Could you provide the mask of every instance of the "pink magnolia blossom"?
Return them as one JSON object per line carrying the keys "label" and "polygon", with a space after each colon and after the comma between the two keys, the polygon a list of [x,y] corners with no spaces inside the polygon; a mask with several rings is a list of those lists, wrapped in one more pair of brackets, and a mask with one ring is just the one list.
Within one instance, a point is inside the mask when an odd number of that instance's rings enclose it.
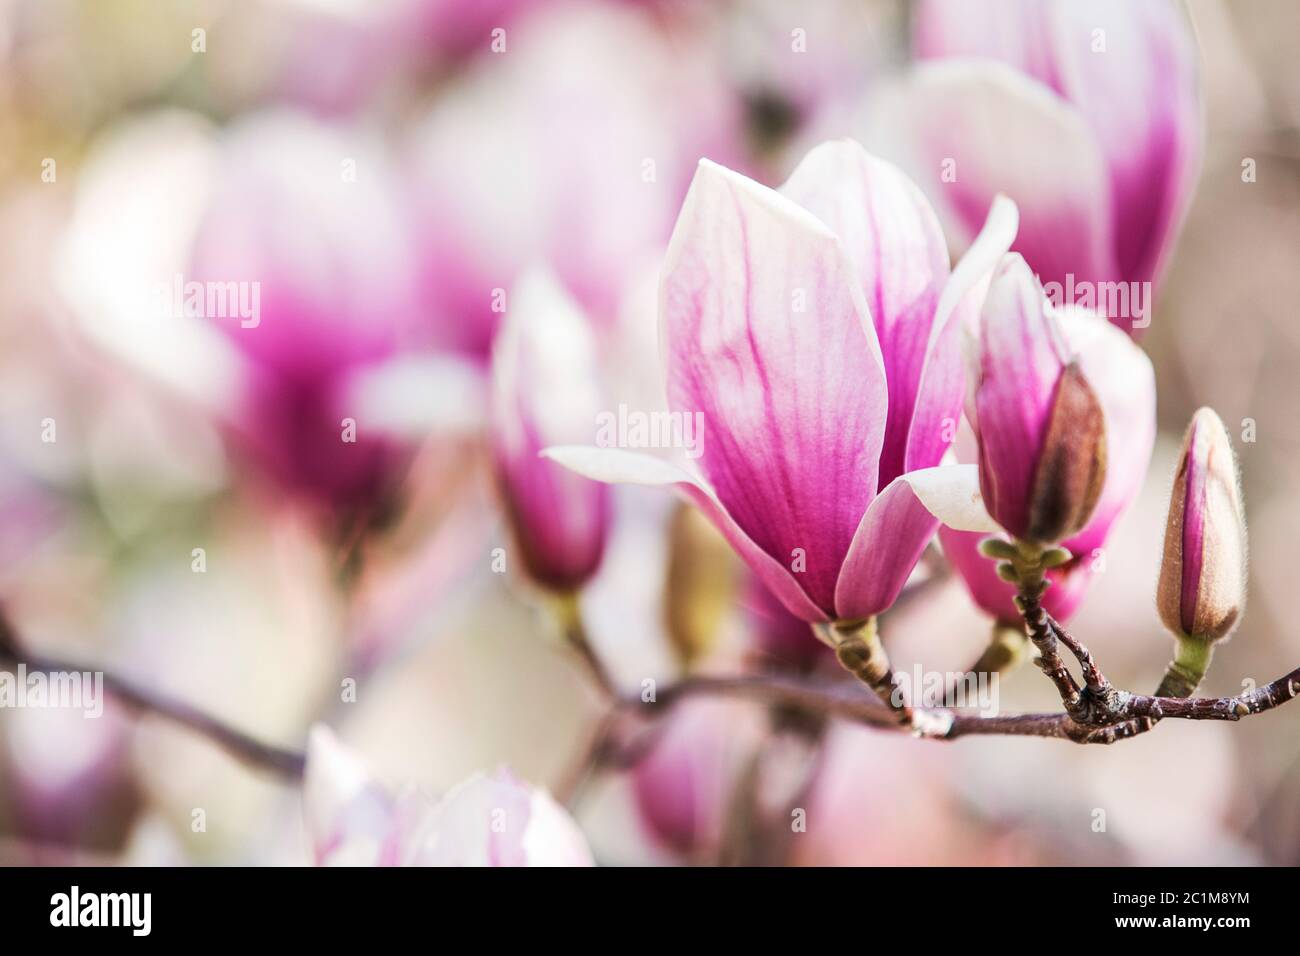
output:
{"label": "pink magnolia blossom", "polygon": [[[1118,329],[1086,310],[1070,308],[1059,313],[1059,323],[1067,345],[1076,355],[1085,376],[1095,390],[1104,414],[1107,468],[1103,487],[1088,523],[1078,532],[1060,543],[1075,556],[1068,564],[1048,571],[1052,586],[1044,593],[1043,606],[1060,621],[1069,620],[1086,594],[1097,553],[1105,544],[1113,524],[1135,498],[1146,475],[1154,443],[1156,397],[1154,371],[1146,354]],[[945,555],[958,571],[977,606],[1004,622],[1018,622],[1021,618],[1014,604],[1015,587],[997,576],[995,562],[978,553],[979,542],[985,535],[940,527],[939,534]]]}
{"label": "pink magnolia blossom", "polygon": [[[40,864],[42,851],[60,845],[104,847],[121,839],[140,798],[130,768],[131,725],[128,717],[112,697],[99,696],[99,713],[94,708],[15,706],[6,699],[4,727],[0,737],[0,795],[6,805],[11,826],[27,836],[18,849],[32,854],[28,864]],[[7,659],[2,666],[5,680],[26,680]],[[87,676],[88,693],[94,687]]]}
{"label": "pink magnolia blossom", "polygon": [[445,56],[479,51],[489,52],[495,30],[503,30],[506,38],[516,20],[531,9],[542,5],[541,0],[480,0],[468,4],[460,0],[391,0],[402,11],[397,24],[408,36],[426,45],[430,51]]}
{"label": "pink magnolia blossom", "polygon": [[517,19],[539,4],[536,0],[394,0],[283,0],[264,9],[250,10],[247,29],[276,51],[266,77],[272,93],[324,113],[350,113],[373,104],[376,97],[434,63],[477,53],[490,55],[494,41],[502,43],[512,30]]}
{"label": "pink magnolia blossom", "polygon": [[[357,144],[332,127],[290,114],[271,114],[244,121],[229,132],[217,159],[224,174],[217,183],[196,234],[189,280],[239,289],[248,304],[257,303],[257,315],[205,317],[226,332],[243,359],[244,386],[228,416],[238,447],[283,489],[339,513],[381,510],[405,460],[401,450],[357,417],[352,395],[360,375],[396,354],[413,319],[419,315],[408,237],[377,157],[358,153]],[[342,163],[351,155],[363,171],[354,182],[347,181]],[[345,417],[356,421],[355,436],[345,436]]]}
{"label": "pink magnolia blossom", "polygon": [[422,295],[433,339],[477,359],[486,356],[501,317],[495,297],[533,263],[544,262],[581,304],[598,329],[611,326],[627,288],[647,258],[661,250],[698,155],[731,155],[740,136],[740,109],[716,77],[699,39],[689,34],[668,36],[652,12],[631,6],[582,3],[540,6],[508,28],[506,53],[485,55],[444,89],[409,137],[410,203],[416,221]]}
{"label": "pink magnolia blossom", "polygon": [[1014,238],[1015,207],[1005,199],[994,204],[985,233],[950,277],[946,247],[929,205],[907,177],[848,140],[814,148],[779,192],[702,160],[679,217],[662,272],[660,321],[666,354],[668,402],[673,412],[701,416],[700,477],[654,457],[617,449],[559,448],[547,451],[555,459],[600,480],[674,485],[700,507],[791,613],[808,622],[862,619],[891,606],[942,516],[957,527],[986,527],[972,467],[939,468],[963,392],[958,333],[982,298],[988,271]]}
{"label": "pink magnolia blossom", "polygon": [[846,102],[857,100],[876,74],[884,69],[887,58],[880,55],[881,38],[890,31],[886,9],[854,0],[828,0],[802,5],[797,18],[792,18],[788,0],[750,0],[744,3],[723,6],[723,27],[719,41],[725,48],[724,62],[732,82],[751,101],[751,121],[757,120],[761,132],[763,122],[779,121],[773,132],[783,133],[782,121],[799,127]]}
{"label": "pink magnolia blossom", "polygon": [[1054,543],[1081,530],[1091,515],[1099,495],[1106,470],[1103,412],[1095,392],[1061,331],[1059,317],[1021,256],[1012,252],[1001,261],[985,299],[967,415],[978,442],[980,486],[989,515],[1013,537],[1039,543]]}
{"label": "pink magnolia blossom", "polygon": [[1187,429],[1172,493],[1156,602],[1164,624],[1176,634],[1208,641],[1223,639],[1236,627],[1244,604],[1246,584],[1245,523],[1232,448],[1224,424],[1212,409],[1200,408]]}
{"label": "pink magnolia blossom", "polygon": [[[892,121],[914,133],[917,168],[951,171],[935,188],[954,223],[971,231],[979,225],[990,198],[998,191],[1008,193],[1021,208],[1021,226],[1015,245],[1045,283],[1061,283],[1063,295],[1080,305],[1103,307],[1097,283],[1156,283],[1191,198],[1203,146],[1203,128],[1194,43],[1179,4],[1163,0],[924,0],[915,12],[914,47],[923,63],[906,85]],[[1147,325],[1151,307],[1142,289],[1130,288],[1128,294],[1144,294],[1144,306],[1111,304],[1107,317],[1127,331]]]}
{"label": "pink magnolia blossom", "polygon": [[440,800],[429,800],[411,789],[396,796],[378,784],[359,757],[340,744],[329,729],[317,725],[311,733],[304,783],[305,819],[317,863],[333,865],[438,866],[593,866],[586,840],[571,817],[547,793],[520,781],[504,768],[490,775],[476,774],[447,792]]}
{"label": "pink magnolia blossom", "polygon": [[[701,701],[688,703],[666,720],[652,750],[631,770],[630,781],[641,820],[653,838],[673,852],[686,856],[706,857],[718,848],[724,833],[729,795],[745,753],[736,709],[727,702]],[[816,643],[810,636],[804,635],[810,643]]]}
{"label": "pink magnolia blossom", "polygon": [[597,376],[595,344],[583,312],[549,274],[538,271],[527,273],[514,289],[504,326],[494,346],[492,366],[493,390],[491,448],[505,508],[529,575],[536,582],[555,590],[572,590],[586,581],[598,568],[610,528],[610,489],[538,456],[549,445],[578,441],[593,435],[601,405]]}

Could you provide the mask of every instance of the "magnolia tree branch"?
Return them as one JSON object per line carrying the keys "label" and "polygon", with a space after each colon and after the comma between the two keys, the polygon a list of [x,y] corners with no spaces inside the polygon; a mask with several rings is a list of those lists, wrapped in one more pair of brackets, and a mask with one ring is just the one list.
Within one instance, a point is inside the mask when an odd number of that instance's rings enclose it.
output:
{"label": "magnolia tree branch", "polygon": [[23,651],[7,619],[0,615],[0,663],[22,664],[27,672],[48,674],[96,672],[103,674],[103,688],[120,703],[135,712],[152,714],[189,729],[206,738],[249,767],[272,772],[293,781],[301,779],[305,764],[305,756],[302,752],[262,742],[192,705],[165,694],[144,688],[133,682],[100,669],[58,659],[31,655]]}
{"label": "magnolia tree branch", "polygon": [[[907,733],[924,739],[953,740],[970,736],[1023,736],[1067,740],[1083,744],[1107,744],[1143,733],[1162,719],[1235,721],[1272,710],[1300,696],[1300,667],[1247,694],[1217,698],[1188,698],[1135,694],[1114,688],[1096,666],[1086,649],[1050,616],[1041,611],[1041,626],[1053,649],[1058,642],[1081,662],[1086,687],[1073,693],[1072,712],[985,716],[948,708],[914,708],[917,719],[910,724],[900,724],[898,712],[855,684],[827,684],[807,678],[768,674],[750,676],[688,677],[659,690],[653,702],[636,697],[616,699],[614,714],[661,716],[682,700],[704,696],[745,698],[808,714],[838,718],[887,731]],[[270,771],[294,782],[302,777],[306,757],[301,751],[265,743],[190,704],[101,670],[105,689],[128,709],[161,717],[205,737],[251,768]],[[22,664],[29,671],[50,674],[99,670],[76,663],[24,653],[7,620],[0,614],[0,663]],[[609,747],[613,719],[603,721],[592,746],[595,763],[625,768],[645,753],[646,747],[631,746],[636,755],[621,760],[622,747]],[[642,743],[653,738],[653,734],[639,738]]]}
{"label": "magnolia tree branch", "polygon": [[908,732],[926,739],[949,740],[978,735],[1030,736],[1071,740],[1080,743],[1110,743],[1134,734],[1107,735],[1104,731],[1142,717],[1235,721],[1273,709],[1300,695],[1300,667],[1246,695],[1220,698],[1183,698],[1137,695],[1111,688],[1115,703],[1103,715],[1099,707],[1088,707],[1088,716],[1077,719],[1066,712],[989,716],[963,713],[953,708],[915,708],[932,718],[927,725],[947,729],[921,730],[899,726],[896,713],[873,697],[803,680],[776,676],[689,677],[660,691],[655,702],[643,703],[640,698],[624,701],[623,708],[630,712],[671,706],[683,699],[696,696],[727,696],[751,699],[833,716],[881,729]]}

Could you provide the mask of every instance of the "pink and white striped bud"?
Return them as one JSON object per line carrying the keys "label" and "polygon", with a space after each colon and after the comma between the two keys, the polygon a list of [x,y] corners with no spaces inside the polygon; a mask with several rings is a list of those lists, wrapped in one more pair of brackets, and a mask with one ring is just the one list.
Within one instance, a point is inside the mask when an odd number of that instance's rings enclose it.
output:
{"label": "pink and white striped bud", "polygon": [[970,417],[978,438],[980,486],[989,515],[1015,538],[1041,544],[1057,543],[1086,527],[1101,493],[1106,473],[1105,417],[1100,402],[1060,329],[1059,320],[1025,261],[1016,253],[1005,255],[995,274],[984,304]]}
{"label": "pink and white striped bud", "polygon": [[[1052,585],[1042,596],[1043,607],[1061,623],[1068,622],[1085,598],[1094,577],[1095,562],[1108,540],[1112,527],[1139,494],[1147,473],[1156,434],[1156,387],[1153,367],[1145,352],[1117,327],[1091,311],[1070,307],[1059,312],[1060,326],[1083,371],[1097,395],[1105,415],[1106,473],[1103,488],[1085,528],[1059,542],[1074,556],[1068,563],[1045,572]],[[979,552],[985,533],[958,531],[943,526],[938,531],[945,555],[960,575],[975,604],[1000,621],[1020,625],[1021,615],[1014,602],[1018,587],[998,576],[996,563]],[[959,457],[966,451],[959,445]]]}
{"label": "pink and white striped bud", "polygon": [[1211,642],[1226,638],[1237,624],[1244,606],[1246,587],[1246,540],[1244,515],[1233,453],[1224,424],[1213,410],[1204,406],[1196,412],[1184,438],[1182,453],[1171,496],[1157,596],[1158,609],[1163,623],[1177,636]]}
{"label": "pink and white striped bud", "polygon": [[545,446],[590,440],[600,408],[595,345],[587,320],[577,305],[550,275],[536,270],[525,275],[513,290],[505,323],[493,350],[492,454],[505,509],[527,573],[537,583],[554,591],[571,591],[581,586],[599,567],[609,529],[609,489],[538,455]]}

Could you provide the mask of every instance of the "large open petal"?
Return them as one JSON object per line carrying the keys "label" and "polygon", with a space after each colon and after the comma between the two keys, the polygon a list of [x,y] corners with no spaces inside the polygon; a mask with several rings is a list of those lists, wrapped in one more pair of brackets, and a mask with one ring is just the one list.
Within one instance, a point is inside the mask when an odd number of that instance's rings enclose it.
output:
{"label": "large open petal", "polygon": [[[1043,84],[1076,107],[1092,132],[1108,165],[1116,273],[1112,278],[1143,282],[1158,279],[1172,236],[1183,216],[1200,162],[1204,124],[1197,79],[1195,46],[1181,4],[1166,0],[925,0],[917,8],[913,42],[918,57],[988,57],[1010,65]],[[1128,329],[1132,316],[1111,316],[1112,321]]]}
{"label": "large open petal", "polygon": [[905,471],[905,453],[927,350],[941,292],[950,275],[947,246],[936,216],[922,191],[896,166],[871,155],[857,142],[846,139],[821,144],[808,153],[779,191],[816,215],[839,237],[858,274],[880,344],[889,391],[889,407],[877,486],[883,487]]}
{"label": "large open petal", "polygon": [[1014,249],[1021,252],[1044,281],[1101,281],[1115,277],[1109,177],[1105,158],[1094,134],[1080,112],[1041,83],[995,60],[951,60],[922,62],[904,79],[881,91],[873,103],[872,128],[927,191],[944,222],[960,236],[972,236],[984,220],[994,195],[1007,193],[1020,209],[1020,226]]}
{"label": "large open petal", "polygon": [[892,605],[935,531],[941,523],[971,531],[989,532],[996,529],[981,503],[977,470],[974,466],[952,465],[919,470],[899,477],[874,499],[857,530],[836,588],[836,612],[839,619],[854,620],[882,612]]}
{"label": "large open petal", "polygon": [[1056,49],[1051,40],[1052,0],[918,0],[915,6],[912,37],[914,51],[918,58],[969,57],[988,57],[1011,65],[1058,91]]}
{"label": "large open petal", "polygon": [[701,468],[725,510],[752,542],[780,564],[799,566],[804,589],[818,607],[829,612],[840,567],[859,522],[875,493],[889,399],[881,354],[856,273],[841,244],[825,224],[791,200],[736,173],[703,160],[699,166],[670,243],[663,271],[661,306],[669,405],[674,411],[703,416]]}
{"label": "large open petal", "polygon": [[962,338],[965,329],[974,330],[996,265],[1014,242],[1018,226],[1018,209],[1008,197],[998,195],[994,199],[984,227],[951,274],[940,298],[931,332],[908,437],[905,464],[908,472],[937,465],[953,441],[965,390],[965,373],[962,352]]}
{"label": "large open petal", "polygon": [[[1135,3],[1130,0],[1091,0],[1087,3],[1058,3],[1053,6],[1053,31],[1060,61],[1059,82],[1063,92],[1085,116],[1107,159],[1111,173],[1116,262],[1120,278],[1130,281],[1155,281],[1171,244],[1170,240],[1185,211],[1199,166],[1204,126],[1198,85],[1195,47],[1182,5],[1168,0]],[[1131,317],[1111,317],[1124,328]]]}
{"label": "large open petal", "polygon": [[698,506],[719,530],[737,553],[791,613],[808,622],[825,622],[831,615],[813,602],[788,565],[778,561],[761,549],[732,518],[713,494],[700,481],[670,462],[649,455],[618,449],[589,446],[558,446],[542,450],[543,456],[587,478],[607,483],[670,486]]}

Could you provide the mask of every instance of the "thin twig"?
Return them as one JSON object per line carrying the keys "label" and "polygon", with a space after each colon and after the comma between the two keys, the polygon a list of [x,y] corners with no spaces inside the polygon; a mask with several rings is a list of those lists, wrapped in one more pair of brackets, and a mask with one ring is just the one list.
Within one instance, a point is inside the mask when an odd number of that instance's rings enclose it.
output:
{"label": "thin twig", "polygon": [[1048,627],[1060,643],[1065,645],[1080,665],[1086,688],[1095,695],[1105,695],[1110,689],[1110,683],[1096,664],[1089,650],[1071,635],[1049,614],[1044,613]]}
{"label": "thin twig", "polygon": [[595,723],[576,758],[572,761],[559,781],[552,789],[553,797],[571,810],[577,805],[593,772],[605,763],[604,754],[609,748],[609,739],[618,716],[618,710],[612,709],[601,716]]}
{"label": "thin twig", "polygon": [[1023,624],[1011,625],[998,621],[994,626],[993,638],[975,662],[963,671],[953,674],[945,685],[944,701],[955,701],[960,690],[970,678],[981,674],[998,675],[1006,673],[1017,667],[1028,653],[1030,641]]}
{"label": "thin twig", "polygon": [[103,674],[103,686],[119,702],[134,711],[156,715],[192,730],[216,744],[242,763],[255,769],[267,770],[294,781],[302,778],[306,758],[303,752],[262,742],[192,705],[162,693],[145,689],[133,682],[104,670],[54,658],[29,655],[22,651],[7,621],[0,615],[0,660],[23,665],[28,673],[54,674],[92,671]]}
{"label": "thin twig", "polygon": [[1049,623],[1049,617],[1040,604],[1040,594],[1027,589],[1020,594],[1020,607],[1026,623],[1030,639],[1039,653],[1035,663],[1044,674],[1052,681],[1068,713],[1078,713],[1081,705],[1080,689],[1059,655],[1056,635]]}
{"label": "thin twig", "polygon": [[[1023,736],[1068,740],[1083,744],[1110,744],[1149,731],[1158,719],[1179,719],[1235,721],[1271,710],[1300,696],[1300,667],[1246,695],[1217,698],[1189,698],[1137,695],[1111,687],[1084,647],[1041,609],[1030,619],[1038,624],[1041,644],[1054,651],[1057,639],[1079,658],[1088,684],[1086,696],[1076,693],[1075,712],[986,716],[965,713],[949,708],[915,708],[915,722],[900,726],[898,713],[877,698],[860,692],[858,686],[830,685],[779,675],[719,677],[692,676],[659,690],[655,702],[643,702],[639,697],[619,699],[615,711],[626,713],[652,707],[657,717],[682,700],[694,696],[742,697],[825,717],[837,717],[873,727],[935,740],[953,740],[969,736]],[[290,780],[301,780],[305,763],[303,752],[264,743],[187,703],[102,671],[105,688],[124,705],[139,712],[157,715],[204,736],[253,769],[270,770]],[[0,660],[21,663],[31,672],[53,673],[97,670],[62,660],[28,655],[22,650],[6,619],[0,614]],[[605,755],[613,717],[602,723],[593,739],[594,763],[618,766],[617,755]]]}
{"label": "thin twig", "polygon": [[565,643],[571,648],[582,662],[594,684],[602,694],[612,699],[618,695],[617,686],[608,670],[593,647],[584,621],[578,596],[574,593],[554,594],[549,603]]}
{"label": "thin twig", "polygon": [[1070,740],[1080,743],[1112,743],[1138,734],[1120,727],[1123,722],[1146,716],[1200,720],[1234,720],[1271,710],[1300,695],[1300,668],[1249,694],[1223,698],[1172,698],[1137,695],[1115,690],[1118,703],[1106,722],[1077,720],[1067,713],[1046,713],[988,716],[962,713],[950,708],[916,709],[928,717],[927,725],[948,729],[924,731],[898,726],[896,714],[873,697],[786,677],[691,677],[660,691],[656,703],[644,703],[638,698],[623,702],[627,710],[648,707],[670,707],[683,698],[702,695],[743,697],[838,717],[869,726],[896,731],[903,729],[926,739],[952,740],[967,736],[986,735],[1030,736]]}

